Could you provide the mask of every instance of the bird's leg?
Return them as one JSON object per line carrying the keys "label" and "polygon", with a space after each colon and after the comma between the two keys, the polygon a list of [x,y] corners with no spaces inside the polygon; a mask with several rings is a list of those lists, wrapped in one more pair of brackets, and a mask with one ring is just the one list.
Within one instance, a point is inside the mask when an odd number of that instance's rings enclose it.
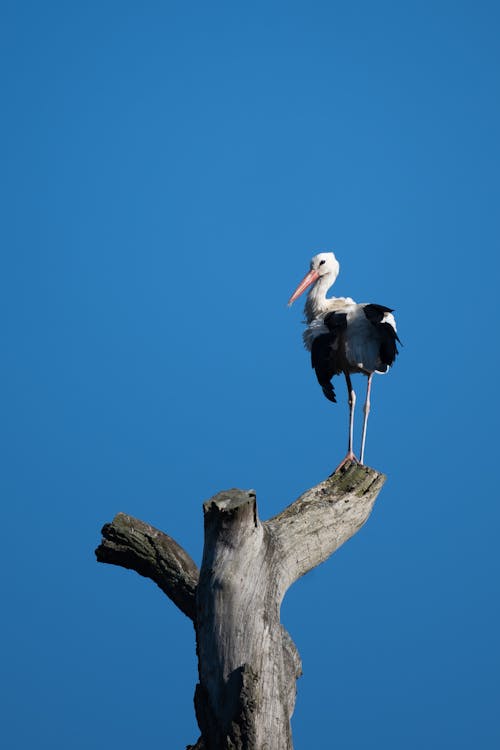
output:
{"label": "bird's leg", "polygon": [[363,464],[364,458],[364,453],[366,436],[366,432],[368,417],[370,410],[370,398],[371,384],[373,373],[368,376],[367,390],[366,395],[366,399],[364,407],[364,417],[362,433],[360,460],[361,464]]}
{"label": "bird's leg", "polygon": [[353,440],[354,418],[354,412],[356,400],[356,395],[353,389],[351,379],[349,374],[346,370],[345,375],[348,393],[349,413],[349,426],[348,449],[347,455],[337,467],[334,473],[338,472],[346,463],[353,461],[358,462],[353,452]]}
{"label": "bird's leg", "polygon": [[353,389],[349,373],[345,373],[346,381],[348,392],[349,414],[349,428],[348,451],[348,455],[354,456],[352,448],[353,448],[353,440],[354,418],[354,414],[356,399],[356,395]]}

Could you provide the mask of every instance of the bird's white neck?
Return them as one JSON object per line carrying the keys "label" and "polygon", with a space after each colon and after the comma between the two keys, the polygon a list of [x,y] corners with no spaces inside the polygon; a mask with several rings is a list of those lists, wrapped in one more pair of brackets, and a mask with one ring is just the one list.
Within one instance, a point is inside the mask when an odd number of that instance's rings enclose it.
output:
{"label": "bird's white neck", "polygon": [[309,292],[305,305],[304,311],[307,323],[324,314],[329,308],[329,304],[333,297],[328,299],[326,295],[328,291],[334,282],[336,277],[330,272],[319,277]]}

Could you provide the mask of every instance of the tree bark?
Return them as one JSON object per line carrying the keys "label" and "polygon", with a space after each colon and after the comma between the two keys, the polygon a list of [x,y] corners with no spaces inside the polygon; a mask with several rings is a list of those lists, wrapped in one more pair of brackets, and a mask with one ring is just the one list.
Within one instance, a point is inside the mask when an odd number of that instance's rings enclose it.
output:
{"label": "tree bark", "polygon": [[162,590],[190,619],[195,620],[195,595],[199,574],[197,566],[187,553],[168,535],[141,521],[123,513],[118,513],[111,523],[105,524],[102,529],[103,540],[95,552],[98,562],[110,563],[134,570],[143,576],[151,578]]}
{"label": "tree bark", "polygon": [[386,477],[366,467],[351,463],[343,470],[310,489],[277,516],[265,522],[258,520],[255,492],[234,489],[219,493],[203,505],[205,533],[203,558],[200,572],[190,557],[172,538],[148,525],[122,513],[103,527],[103,541],[96,551],[98,561],[121,565],[152,579],[193,622],[195,627],[200,680],[195,691],[195,708],[201,736],[194,748],[208,750],[292,750],[290,719],[295,705],[296,679],[301,673],[301,661],[293,641],[280,622],[280,605],[286,591],[295,580],[326,559],[365,523]]}

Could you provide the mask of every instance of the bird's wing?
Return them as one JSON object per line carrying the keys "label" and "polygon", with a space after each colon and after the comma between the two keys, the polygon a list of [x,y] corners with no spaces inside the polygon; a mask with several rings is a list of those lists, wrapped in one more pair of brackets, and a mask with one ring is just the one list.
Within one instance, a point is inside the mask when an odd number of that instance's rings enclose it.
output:
{"label": "bird's wing", "polygon": [[315,370],[318,381],[326,398],[332,402],[336,402],[335,392],[331,380],[333,376],[342,372],[343,368],[342,343],[343,333],[347,326],[347,313],[331,312],[324,319],[324,324],[328,329],[328,333],[319,335],[312,341],[311,350],[311,360],[312,366]]}
{"label": "bird's wing", "polygon": [[313,340],[318,336],[328,332],[328,330],[325,326],[322,318],[314,318],[309,324],[303,333],[303,337],[304,347],[309,350],[311,350]]}
{"label": "bird's wing", "polygon": [[377,304],[366,304],[363,308],[367,320],[377,329],[380,340],[380,360],[385,366],[385,370],[392,365],[398,353],[396,342],[401,343],[396,330],[396,324],[393,314],[393,309]]}

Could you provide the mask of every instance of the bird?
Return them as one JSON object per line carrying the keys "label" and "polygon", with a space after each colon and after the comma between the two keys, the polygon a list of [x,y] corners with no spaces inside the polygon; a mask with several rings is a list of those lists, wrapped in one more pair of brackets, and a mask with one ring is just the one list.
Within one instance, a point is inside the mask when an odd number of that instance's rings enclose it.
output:
{"label": "bird", "polygon": [[[393,309],[374,303],[357,303],[350,297],[327,297],[327,292],[336,280],[340,270],[340,265],[333,252],[320,252],[311,258],[309,271],[298,285],[288,301],[288,307],[311,286],[304,308],[306,328],[303,334],[304,345],[311,353],[311,363],[324,394],[329,401],[336,403],[335,389],[331,381],[334,375],[344,374],[348,393],[349,417],[348,450],[344,460],[336,467],[336,473],[347,463],[353,461],[363,466],[372,381],[374,373],[386,373],[393,364],[398,353],[397,342],[401,344],[397,332]],[[359,462],[353,451],[354,414],[356,395],[352,385],[351,375],[361,373],[367,377],[367,385]]]}

